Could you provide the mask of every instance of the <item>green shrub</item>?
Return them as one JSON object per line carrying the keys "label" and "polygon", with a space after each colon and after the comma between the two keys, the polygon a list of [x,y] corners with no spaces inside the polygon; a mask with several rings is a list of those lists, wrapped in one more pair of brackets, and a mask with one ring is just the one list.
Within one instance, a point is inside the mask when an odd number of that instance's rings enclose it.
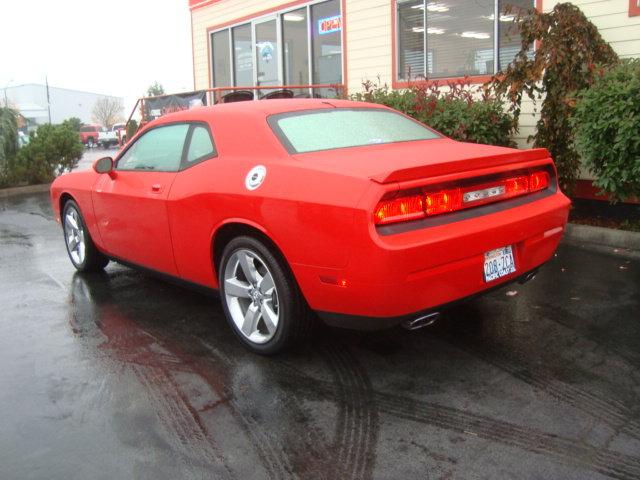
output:
{"label": "green shrub", "polygon": [[383,104],[409,115],[454,139],[461,141],[506,146],[515,146],[512,137],[517,130],[517,125],[512,114],[506,112],[502,102],[483,87],[472,87],[467,81],[447,83],[443,89],[438,82],[415,84],[404,90],[392,90],[386,85],[379,85],[369,81],[363,83],[364,91],[351,96],[355,100]]}
{"label": "green shrub", "polygon": [[67,124],[60,125],[43,125],[38,128],[34,136],[33,132],[29,143],[18,151],[15,164],[16,177],[22,181],[30,184],[50,182],[58,174],[72,170],[77,164],[83,153],[83,146],[79,140],[78,134]]}
{"label": "green shrub", "polygon": [[630,196],[640,197],[640,59],[624,60],[620,65],[610,69],[589,88],[583,90],[579,93],[572,125],[575,133],[575,146],[585,165],[596,177],[594,184],[609,195],[612,201],[624,200]]}

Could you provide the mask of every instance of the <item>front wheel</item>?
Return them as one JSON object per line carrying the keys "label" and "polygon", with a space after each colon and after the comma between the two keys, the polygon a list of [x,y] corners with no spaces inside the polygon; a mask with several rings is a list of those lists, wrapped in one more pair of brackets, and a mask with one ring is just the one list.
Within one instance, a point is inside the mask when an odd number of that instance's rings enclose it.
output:
{"label": "front wheel", "polygon": [[308,335],[312,325],[312,317],[296,283],[281,257],[258,239],[247,236],[241,236],[231,240],[224,250],[219,270],[219,282],[223,307],[228,321],[238,338],[252,351],[262,354],[274,354],[292,345]]}
{"label": "front wheel", "polygon": [[100,271],[108,264],[109,259],[97,250],[86,227],[78,206],[75,201],[70,200],[65,203],[62,216],[63,227],[65,242],[70,260],[76,269],[81,272]]}

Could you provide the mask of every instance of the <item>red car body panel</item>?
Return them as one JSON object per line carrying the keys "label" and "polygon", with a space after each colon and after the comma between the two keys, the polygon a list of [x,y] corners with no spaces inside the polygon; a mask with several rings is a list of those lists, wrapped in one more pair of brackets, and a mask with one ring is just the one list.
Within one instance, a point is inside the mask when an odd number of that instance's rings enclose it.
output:
{"label": "red car body panel", "polygon": [[[89,171],[66,174],[55,180],[50,193],[58,219],[62,197],[72,196],[78,203],[95,244],[104,254],[203,285],[217,289],[213,246],[217,233],[227,224],[242,224],[260,231],[273,242],[285,258],[309,306],[316,311],[352,316],[366,329],[371,318],[397,318],[423,311],[487,290],[537,268],[554,254],[567,220],[570,201],[558,190],[552,161],[545,149],[522,151],[506,148],[456,142],[448,138],[348,148],[294,155],[289,154],[266,122],[269,115],[297,110],[354,107],[353,101],[297,99],[234,103],[169,114],[145,126],[127,145],[154,125],[197,120],[208,124],[216,144],[217,156],[180,172],[116,171],[111,175]],[[446,214],[442,223],[389,231],[375,226],[372,213],[383,195],[413,187],[420,187],[542,166],[554,174],[549,191],[514,202],[497,203],[498,209],[472,209],[460,218]],[[486,284],[483,277],[484,252],[512,244],[517,272]],[[264,183],[254,191],[245,189],[245,176],[257,164],[268,168]],[[385,108],[378,105],[357,103],[358,108]]]}

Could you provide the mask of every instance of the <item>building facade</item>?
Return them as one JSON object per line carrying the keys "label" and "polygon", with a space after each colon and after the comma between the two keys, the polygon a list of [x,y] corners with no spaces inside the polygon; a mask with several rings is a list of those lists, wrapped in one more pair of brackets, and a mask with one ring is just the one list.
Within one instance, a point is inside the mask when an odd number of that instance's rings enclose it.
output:
{"label": "building facade", "polygon": [[26,120],[27,126],[31,128],[46,123],[60,123],[64,120],[73,117],[77,117],[84,123],[92,123],[92,113],[96,101],[105,97],[118,99],[122,104],[123,98],[89,92],[68,89],[38,84],[26,84],[15,86],[10,86],[0,90],[0,101],[16,108]]}
{"label": "building facade", "polygon": [[[369,80],[399,89],[421,78],[448,80],[467,76],[474,82],[481,83],[510,62],[519,48],[519,35],[510,28],[513,13],[518,9],[534,7],[547,12],[557,4],[557,0],[231,0],[189,0],[192,26],[194,89],[231,86],[254,86],[336,84],[352,93],[362,90],[362,82]],[[640,0],[574,0],[621,57],[640,57]],[[536,120],[532,103],[523,105],[518,142],[525,147],[527,137],[533,133]],[[310,92],[330,97],[332,89],[318,88]],[[511,5],[512,14],[504,14],[506,5]],[[308,93],[297,89],[298,94]]]}

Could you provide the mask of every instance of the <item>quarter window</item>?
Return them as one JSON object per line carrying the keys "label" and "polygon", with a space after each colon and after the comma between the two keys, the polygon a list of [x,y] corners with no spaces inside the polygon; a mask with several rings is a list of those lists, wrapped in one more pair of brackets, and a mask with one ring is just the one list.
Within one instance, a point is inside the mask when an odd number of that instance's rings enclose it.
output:
{"label": "quarter window", "polygon": [[479,75],[491,75],[506,67],[513,59],[520,48],[520,34],[513,21],[517,13],[534,7],[533,0],[478,0],[471,2],[467,0],[448,0],[444,3],[426,0],[397,0],[397,35],[398,53],[397,75],[399,80],[408,80],[424,78],[440,78]]}
{"label": "quarter window", "polygon": [[187,166],[196,162],[212,156],[215,152],[213,144],[209,132],[205,127],[198,125],[194,126],[190,141],[187,157]]}
{"label": "quarter window", "polygon": [[161,171],[170,172],[179,171],[185,139],[189,128],[189,124],[177,124],[158,127],[148,131],[137,140],[123,155],[118,161],[117,170]]}

